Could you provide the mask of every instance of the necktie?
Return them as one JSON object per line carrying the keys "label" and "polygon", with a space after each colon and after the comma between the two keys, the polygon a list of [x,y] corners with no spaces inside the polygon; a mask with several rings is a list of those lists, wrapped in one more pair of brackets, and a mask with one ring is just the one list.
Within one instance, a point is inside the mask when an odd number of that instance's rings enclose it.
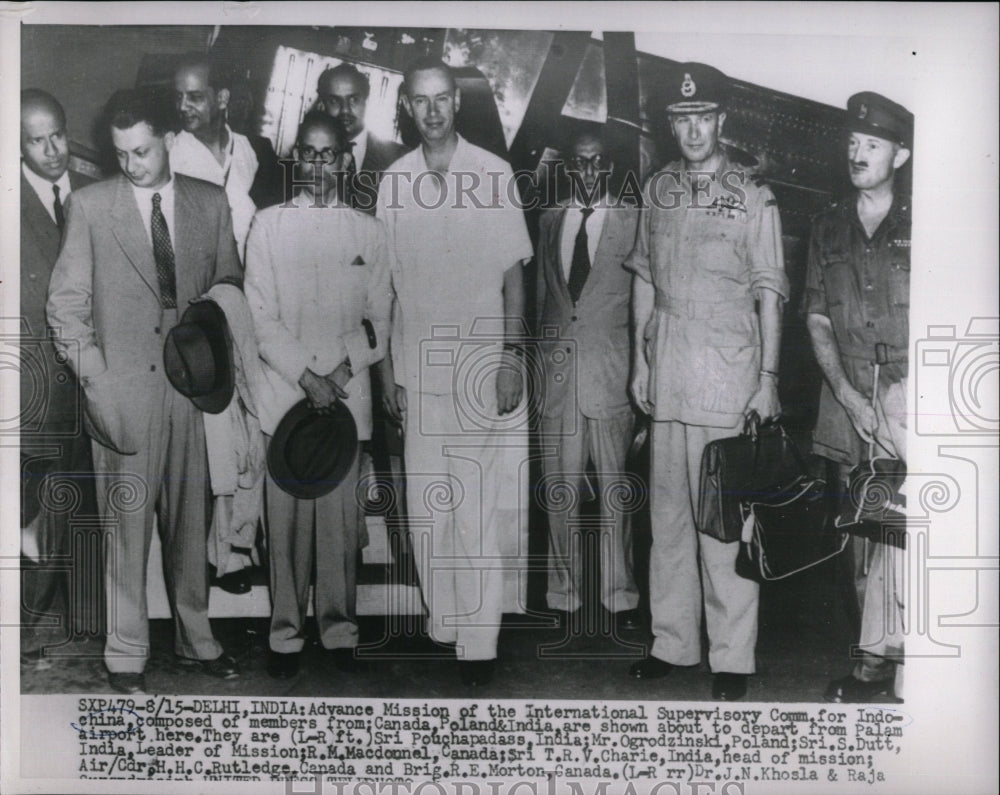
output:
{"label": "necktie", "polygon": [[357,171],[357,166],[354,154],[355,141],[348,141],[344,148],[344,156],[346,160],[344,171],[344,186],[343,190],[345,203],[352,207],[354,206],[355,186],[355,182]]}
{"label": "necktie", "polygon": [[176,297],[176,285],[174,253],[172,248],[169,231],[161,207],[161,197],[159,193],[154,193],[152,199],[151,229],[153,242],[154,255],[161,297],[161,304],[164,309],[177,308]]}
{"label": "necktie", "polygon": [[595,209],[587,207],[581,210],[582,216],[580,227],[575,239],[568,281],[568,291],[574,304],[578,301],[590,272],[591,267],[586,227],[587,221]]}
{"label": "necktie", "polygon": [[60,231],[64,228],[65,222],[64,210],[60,198],[60,187],[54,184],[52,187],[54,196],[53,205],[56,224]]}

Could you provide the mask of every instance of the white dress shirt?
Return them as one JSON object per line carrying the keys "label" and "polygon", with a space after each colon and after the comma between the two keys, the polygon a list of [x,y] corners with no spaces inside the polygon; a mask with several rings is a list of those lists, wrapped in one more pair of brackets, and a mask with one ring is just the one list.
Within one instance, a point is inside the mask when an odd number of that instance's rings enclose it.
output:
{"label": "white dress shirt", "polygon": [[[568,281],[572,263],[572,259],[576,238],[583,220],[582,205],[577,203],[573,203],[568,206],[564,221],[560,246],[561,263],[564,279]],[[587,221],[588,252],[591,265],[593,265],[608,210],[606,206],[594,207],[594,211]]]}
{"label": "white dress shirt", "polygon": [[133,190],[147,235],[152,245],[151,220],[153,195],[159,193],[161,197],[161,210],[165,218],[171,241],[172,246],[176,252],[176,244],[174,215],[175,198],[174,183],[172,177],[166,185],[156,189],[141,187],[133,185]]}
{"label": "white dress shirt", "polygon": [[68,170],[54,183],[38,175],[22,162],[22,172],[52,219],[56,223],[53,186],[58,186],[60,190],[60,202],[64,208],[71,189]]}

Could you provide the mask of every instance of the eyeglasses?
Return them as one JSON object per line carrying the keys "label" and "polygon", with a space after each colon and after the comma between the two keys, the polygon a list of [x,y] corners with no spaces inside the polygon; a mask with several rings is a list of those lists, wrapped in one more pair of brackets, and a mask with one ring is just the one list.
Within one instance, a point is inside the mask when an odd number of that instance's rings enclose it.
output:
{"label": "eyeglasses", "polygon": [[342,149],[334,149],[329,147],[319,150],[307,145],[295,145],[300,159],[304,161],[314,161],[319,159],[328,164],[332,164],[346,151]]}
{"label": "eyeglasses", "polygon": [[589,158],[579,156],[569,157],[568,164],[573,170],[580,171],[584,171],[588,166],[592,166],[596,171],[601,171],[611,167],[611,159],[601,154],[596,154]]}

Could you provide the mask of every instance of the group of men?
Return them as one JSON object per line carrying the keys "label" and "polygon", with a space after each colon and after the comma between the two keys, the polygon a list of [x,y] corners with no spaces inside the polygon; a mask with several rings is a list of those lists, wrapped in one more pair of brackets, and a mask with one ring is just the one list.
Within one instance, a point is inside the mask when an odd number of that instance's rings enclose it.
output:
{"label": "group of men", "polygon": [[[540,432],[545,481],[585,489],[592,462],[601,499],[600,600],[620,630],[641,628],[629,521],[608,496],[625,467],[637,409],[651,417],[651,650],[628,674],[646,681],[701,662],[701,624],[704,611],[715,699],[742,699],[754,668],[759,586],[735,573],[737,548],[698,532],[694,516],[702,451],[710,441],[739,433],[749,412],[777,418],[782,310],[788,295],[777,201],[761,179],[727,157],[721,143],[729,80],[710,66],[682,63],[667,77],[666,113],[682,158],[652,175],[639,208],[614,201],[607,190],[615,159],[599,130],[581,129],[562,148],[572,190],[567,200],[541,213],[537,249],[533,249],[508,164],[462,137],[455,126],[462,99],[450,67],[436,59],[418,59],[404,74],[402,101],[422,140],[411,153],[365,132],[366,79],[346,63],[320,76],[318,104],[299,125],[285,201],[253,212],[249,194],[257,163],[252,147],[226,124],[228,93],[201,58],[180,65],[174,87],[183,133],[140,91],[115,96],[107,118],[122,174],[88,187],[66,184],[66,119],[55,99],[37,90],[22,93],[23,206],[40,201],[53,225],[38,277],[48,288],[22,280],[22,306],[30,285],[46,303],[54,344],[80,383],[102,517],[114,531],[106,572],[108,627],[105,658],[114,690],[141,693],[149,644],[144,575],[155,513],[159,522],[179,660],[225,680],[239,675],[238,663],[215,641],[207,616],[209,578],[204,542],[211,509],[201,412],[169,385],[161,364],[163,341],[189,305],[221,281],[243,286],[266,385],[254,402],[268,440],[283,415],[302,398],[318,413],[346,403],[364,440],[374,429],[370,368],[378,367],[384,415],[404,428],[407,522],[433,641],[454,652],[464,684],[483,685],[494,677],[507,567],[516,567],[528,455],[525,368],[535,356],[543,368]],[[849,103],[850,173],[858,194],[817,219],[810,256],[806,313],[826,384],[818,434],[846,465],[857,462],[861,443],[899,425],[899,407],[871,399],[865,346],[888,342],[896,366],[882,369],[886,394],[905,395],[909,217],[892,179],[909,156],[913,117],[881,96],[865,93]],[[268,672],[284,679],[299,672],[312,571],[320,641],[342,672],[365,669],[356,654],[355,567],[360,538],[356,459],[340,487],[312,500],[288,494],[270,474],[265,487],[272,615]],[[549,502],[548,606],[569,623],[586,594],[578,500],[568,507]],[[870,657],[853,675],[830,686],[829,699],[851,701],[885,692],[901,647],[872,644],[880,626],[866,622]],[[536,347],[528,331],[524,266],[536,258]],[[864,609],[880,610],[889,576],[869,579]],[[121,473],[133,474],[145,490],[134,505],[121,501]]]}

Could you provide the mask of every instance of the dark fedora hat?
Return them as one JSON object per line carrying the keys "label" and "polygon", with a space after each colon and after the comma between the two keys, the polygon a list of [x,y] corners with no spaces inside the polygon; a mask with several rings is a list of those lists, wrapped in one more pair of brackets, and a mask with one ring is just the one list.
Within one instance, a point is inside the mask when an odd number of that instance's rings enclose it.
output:
{"label": "dark fedora hat", "polygon": [[340,484],[358,453],[358,432],[353,416],[345,404],[339,401],[327,412],[320,412],[313,408],[307,399],[303,399],[288,411],[278,425],[268,447],[268,468],[271,476],[280,488],[292,496],[302,499],[314,499],[330,493]]}
{"label": "dark fedora hat", "polygon": [[214,414],[221,413],[229,404],[233,396],[235,381],[232,340],[225,314],[214,301],[200,301],[189,305],[178,324],[168,333],[164,346],[164,366],[168,380],[177,391],[192,401],[197,408],[204,412]]}

